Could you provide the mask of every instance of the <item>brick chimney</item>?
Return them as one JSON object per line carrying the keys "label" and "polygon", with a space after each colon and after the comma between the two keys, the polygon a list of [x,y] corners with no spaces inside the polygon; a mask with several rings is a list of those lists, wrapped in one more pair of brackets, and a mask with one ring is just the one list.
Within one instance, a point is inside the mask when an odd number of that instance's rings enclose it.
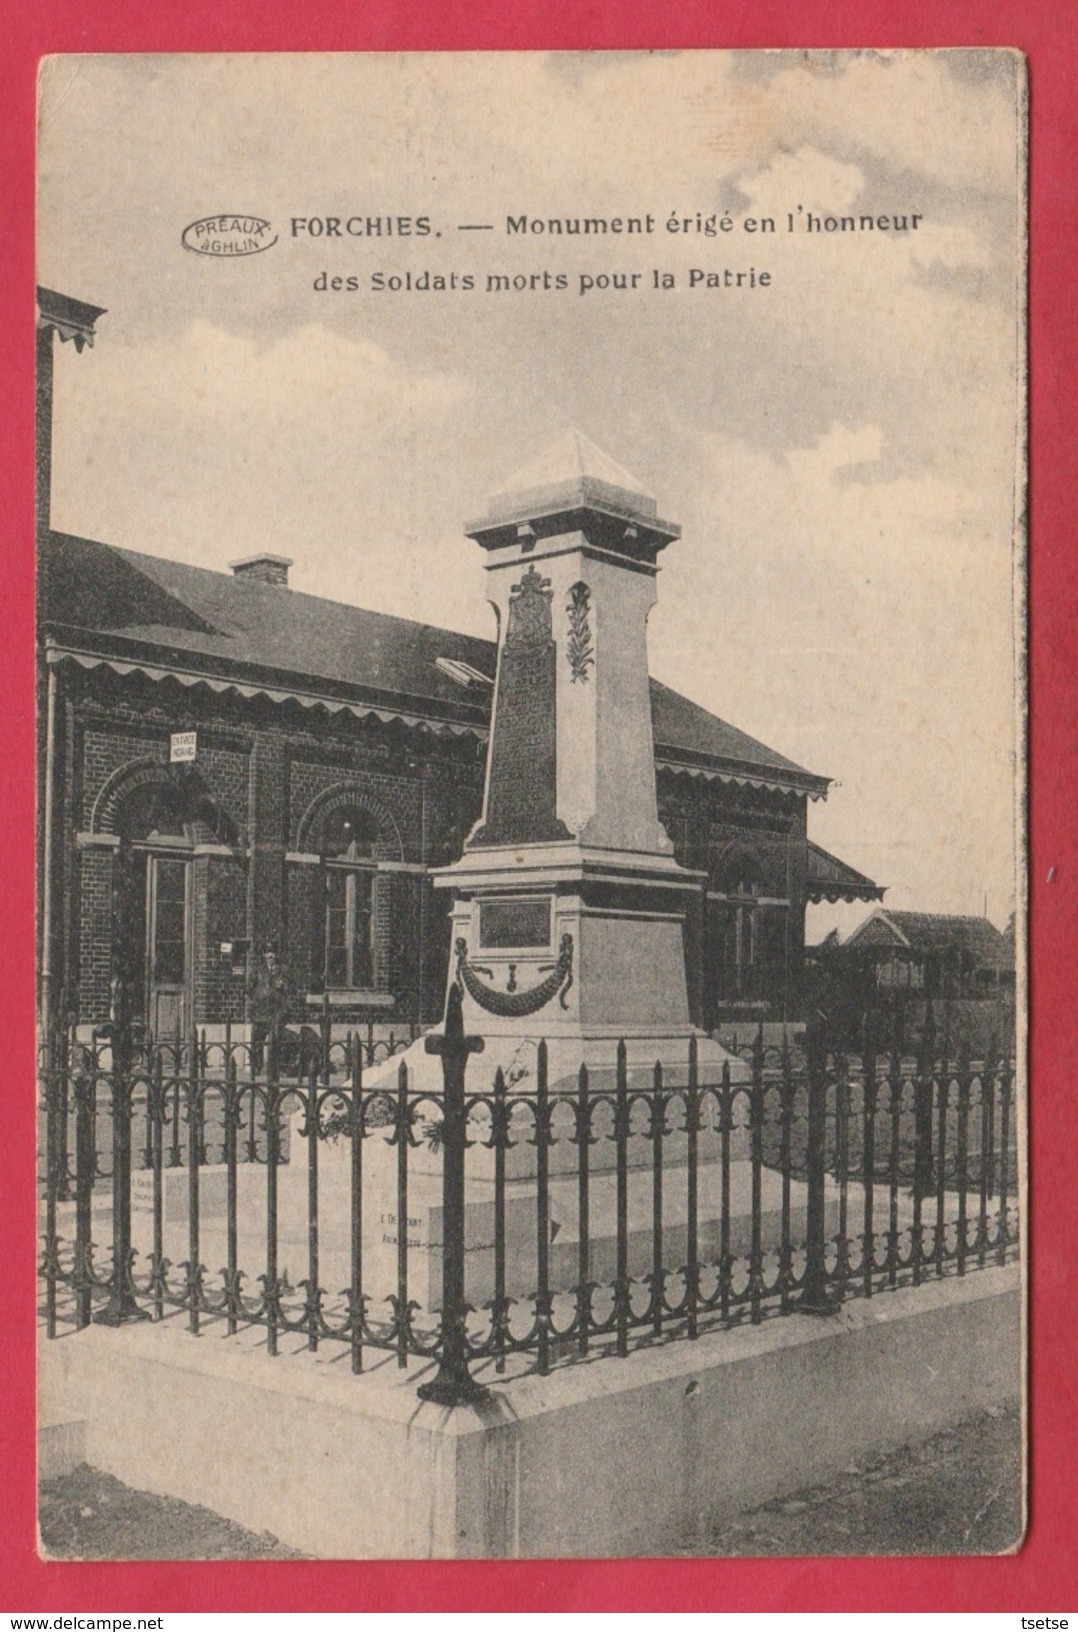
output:
{"label": "brick chimney", "polygon": [[230,567],[237,578],[285,587],[288,585],[288,572],[293,562],[290,558],[268,553],[262,553],[230,562]]}

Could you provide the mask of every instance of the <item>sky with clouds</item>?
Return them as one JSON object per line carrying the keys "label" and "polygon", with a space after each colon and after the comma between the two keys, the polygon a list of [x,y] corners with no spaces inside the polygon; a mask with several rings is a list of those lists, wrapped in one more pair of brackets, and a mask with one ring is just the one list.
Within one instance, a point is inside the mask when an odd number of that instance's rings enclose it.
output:
{"label": "sky with clouds", "polygon": [[[261,547],[293,557],[295,588],[490,636],[479,554],[461,523],[565,425],[575,425],[639,477],[684,535],[666,554],[648,634],[654,674],[837,785],[810,818],[816,839],[887,886],[894,907],[988,914],[1002,926],[1013,904],[1015,718],[1013,580],[1020,358],[1020,70],[1007,53],[799,53],[51,59],[43,71],[39,143],[39,281],[108,309],[91,353],[57,353],[53,523],[62,529],[215,568]],[[183,227],[227,208],[267,217],[281,238],[267,253],[225,262],[182,250]],[[289,234],[291,217],[429,215],[430,237],[330,240]],[[653,215],[653,234],[599,239],[507,236],[504,218]],[[804,216],[915,213],[916,233],[806,234]],[[376,292],[371,273],[474,275],[475,291]],[[487,273],[567,272],[569,289],[486,294]],[[688,272],[768,270],[766,289],[688,288]],[[638,289],[579,294],[578,277],[637,271]],[[667,233],[669,216],[731,218],[729,234]],[[809,937],[864,916],[863,908],[812,909]],[[320,273],[359,279],[356,292],[316,292]],[[744,220],[774,216],[776,234],[747,234]],[[674,274],[674,290],[651,288],[652,268]]]}

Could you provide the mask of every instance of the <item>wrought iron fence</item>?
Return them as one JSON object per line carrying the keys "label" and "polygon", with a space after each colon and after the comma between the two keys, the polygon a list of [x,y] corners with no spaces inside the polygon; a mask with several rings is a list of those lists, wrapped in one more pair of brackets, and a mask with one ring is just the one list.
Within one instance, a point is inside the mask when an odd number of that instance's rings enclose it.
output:
{"label": "wrought iron fence", "polygon": [[425,1053],[441,1056],[436,1085],[424,1085],[406,1061],[378,1060],[359,1036],[335,1042],[326,1019],[317,1050],[287,1075],[271,1038],[262,1073],[252,1073],[247,1046],[192,1037],[181,1050],[132,1048],[118,1035],[102,1047],[61,1048],[44,1069],[43,1277],[46,1330],[183,1314],[193,1333],[209,1323],[263,1328],[271,1356],[289,1336],[309,1349],[344,1344],[358,1373],[369,1349],[438,1364],[420,1395],[452,1405],[484,1391],[476,1376],[629,1352],[631,1346],[794,1312],[832,1314],[844,1300],[1005,1262],[1018,1252],[1017,1155],[1012,1063],[990,1051],[983,1061],[951,1057],[928,1023],[918,1057],[829,1055],[811,1033],[805,1054],[766,1052],[759,1034],[749,1062],[728,1062],[706,1081],[692,1041],[683,1080],[630,1068],[624,1043],[612,1069],[550,1081],[548,1048],[538,1044],[533,1069],[468,1084],[468,1059],[484,1042],[464,1035],[458,998],[451,997],[443,1034],[427,1036]]}
{"label": "wrought iron fence", "polygon": [[[225,1024],[215,1038],[204,1031],[150,1039],[134,1028],[122,1035],[111,1024],[94,1030],[88,1039],[80,1040],[74,1028],[59,1034],[51,1050],[40,1050],[39,1079],[51,1082],[55,1178],[58,1200],[69,1201],[74,1195],[78,1120],[74,1082],[86,1082],[89,1147],[93,1150],[93,1182],[111,1178],[113,1131],[111,1070],[118,1034],[129,1071],[134,1071],[131,1106],[133,1170],[150,1169],[153,1164],[153,1115],[148,1084],[158,1080],[171,1100],[163,1113],[167,1131],[163,1159],[166,1169],[186,1166],[189,1152],[183,1129],[186,1107],[184,1082],[193,1078],[209,1085],[231,1073],[237,1082],[262,1077],[270,1059],[270,1039],[256,1041]],[[279,1027],[272,1041],[274,1074],[281,1080],[317,1074],[322,1080],[351,1075],[353,1055],[358,1055],[361,1068],[369,1069],[406,1050],[420,1032],[410,1025],[400,1034],[385,1026],[377,1033],[374,1022],[334,1037],[328,1006],[319,1026]],[[267,1138],[254,1096],[247,1097],[236,1143],[237,1162],[266,1162]],[[226,1161],[223,1121],[203,1125],[198,1151],[202,1164]],[[39,1182],[44,1185],[47,1142],[43,1097],[39,1127]],[[289,1133],[286,1128],[279,1159],[288,1160]]]}

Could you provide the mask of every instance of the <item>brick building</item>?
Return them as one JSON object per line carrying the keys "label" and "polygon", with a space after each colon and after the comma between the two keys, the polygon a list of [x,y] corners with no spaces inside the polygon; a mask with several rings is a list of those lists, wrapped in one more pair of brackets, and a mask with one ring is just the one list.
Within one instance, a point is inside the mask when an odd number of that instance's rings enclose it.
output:
{"label": "brick building", "polygon": [[[303,1020],[329,999],[336,1019],[423,1025],[441,1014],[449,953],[448,903],[431,885],[430,872],[455,860],[480,811],[495,658],[493,643],[295,592],[288,585],[288,560],[266,553],[216,572],[52,531],[47,505],[52,336],[89,343],[100,311],[39,290],[39,505],[41,990],[46,1015],[88,1026],[106,1019],[119,980],[135,1015],[157,1033],[247,1020],[247,980],[260,951],[275,944],[288,982],[293,1020]],[[708,1028],[729,1017],[796,1018],[801,1000],[807,902],[881,899],[880,887],[811,843],[807,808],[829,785],[655,680],[651,684],[659,810],[680,862],[707,875],[684,926],[693,1019]]]}

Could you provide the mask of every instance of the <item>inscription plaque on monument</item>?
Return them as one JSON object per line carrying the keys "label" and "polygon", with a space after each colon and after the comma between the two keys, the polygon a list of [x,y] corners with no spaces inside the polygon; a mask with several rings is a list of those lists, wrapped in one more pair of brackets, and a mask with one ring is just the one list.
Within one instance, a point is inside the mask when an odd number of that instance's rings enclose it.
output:
{"label": "inscription plaque on monument", "polygon": [[489,949],[547,947],[551,938],[550,926],[551,906],[549,899],[537,900],[520,900],[484,901],[480,903],[480,945]]}

